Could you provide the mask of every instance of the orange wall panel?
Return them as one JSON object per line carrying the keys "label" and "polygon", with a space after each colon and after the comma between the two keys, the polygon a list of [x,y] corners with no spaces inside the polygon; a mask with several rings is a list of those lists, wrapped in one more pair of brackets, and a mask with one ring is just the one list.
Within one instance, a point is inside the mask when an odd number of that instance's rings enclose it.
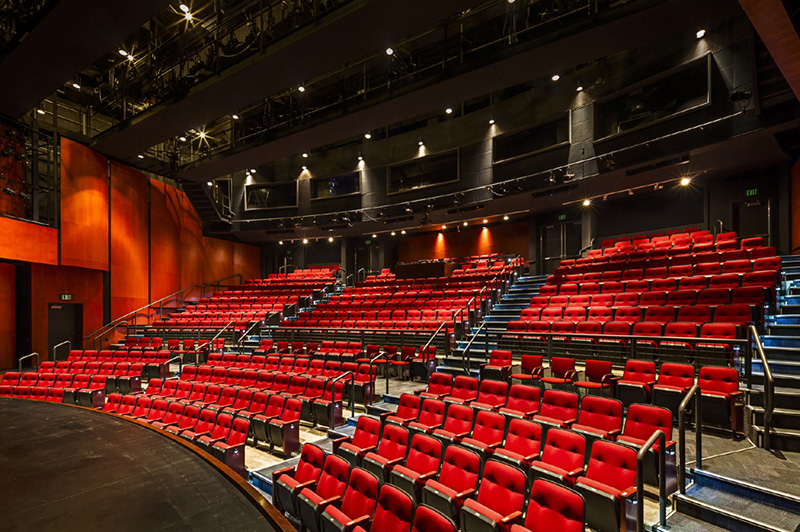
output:
{"label": "orange wall panel", "polygon": [[151,235],[150,250],[151,286],[151,299],[155,301],[174,293],[182,288],[181,269],[181,212],[180,197],[178,191],[174,188],[156,180],[151,180],[151,193],[150,228]]}
{"label": "orange wall panel", "polygon": [[202,282],[203,274],[203,246],[202,223],[189,200],[184,193],[179,191],[181,210],[181,287],[185,288]]}
{"label": "orange wall panel", "polygon": [[[31,286],[32,350],[41,354],[43,360],[49,360],[52,354],[48,352],[48,303],[58,303],[60,294],[68,293],[73,295],[72,303],[79,303],[83,305],[83,337],[102,327],[103,305],[103,273],[97,270],[69,267],[32,264],[31,269]],[[74,349],[82,346],[73,346]],[[87,349],[92,345],[86,345]]]}
{"label": "orange wall panel", "polygon": [[108,160],[97,152],[62,137],[61,149],[61,265],[73,266],[107,271],[109,267]]}
{"label": "orange wall panel", "polygon": [[111,293],[111,315],[113,320],[148,304],[149,284],[148,184],[148,177],[126,166],[111,162],[111,191],[110,195],[111,207],[110,221],[111,239],[110,289]]}
{"label": "orange wall panel", "polygon": [[[207,283],[215,281],[234,274],[233,253],[233,242],[213,238],[203,237],[203,281]],[[236,282],[235,280],[230,282]]]}
{"label": "orange wall panel", "polygon": [[256,278],[261,278],[261,247],[238,243],[234,243],[233,256],[233,273],[242,273],[244,280]]}
{"label": "orange wall panel", "polygon": [[58,231],[53,228],[46,227],[36,224],[0,217],[0,259],[15,260],[26,262],[58,265]]}
{"label": "orange wall panel", "polygon": [[0,369],[8,369],[14,367],[16,362],[16,347],[15,343],[16,337],[16,317],[15,276],[15,265],[6,263],[0,263]]}
{"label": "orange wall panel", "polygon": [[528,225],[524,223],[511,223],[454,232],[430,233],[403,239],[399,248],[399,261],[404,262],[411,262],[419,260],[452,257],[458,257],[496,253],[515,253],[527,259],[528,251]]}

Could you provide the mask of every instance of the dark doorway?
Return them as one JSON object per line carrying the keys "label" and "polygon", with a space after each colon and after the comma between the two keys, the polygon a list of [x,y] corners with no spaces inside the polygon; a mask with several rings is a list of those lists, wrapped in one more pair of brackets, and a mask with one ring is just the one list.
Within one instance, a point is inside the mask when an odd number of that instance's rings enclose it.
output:
{"label": "dark doorway", "polygon": [[749,201],[733,203],[732,208],[732,214],[733,230],[737,232],[739,236],[743,238],[752,237],[763,237],[767,245],[771,245],[771,222],[770,218],[771,212],[770,200],[753,200]]}
{"label": "dark doorway", "polygon": [[[53,353],[53,347],[66,341],[71,342],[71,349],[82,349],[83,318],[82,320],[82,304],[70,303],[50,303],[48,306],[48,352]],[[58,352],[64,358],[68,353],[68,349],[59,349]],[[43,352],[40,356],[44,357]]]}
{"label": "dark doorway", "polygon": [[563,259],[578,258],[580,254],[581,244],[581,227],[580,223],[572,222],[566,222],[557,224],[547,225],[542,227],[540,239],[540,256],[543,257],[543,269],[542,274],[551,274]]}

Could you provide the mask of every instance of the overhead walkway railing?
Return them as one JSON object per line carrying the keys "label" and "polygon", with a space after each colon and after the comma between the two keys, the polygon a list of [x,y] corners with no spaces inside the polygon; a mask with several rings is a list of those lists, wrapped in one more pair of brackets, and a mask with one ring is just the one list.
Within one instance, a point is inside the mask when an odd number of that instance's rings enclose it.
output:
{"label": "overhead walkway railing", "polygon": [[166,308],[172,310],[183,307],[185,302],[194,294],[199,293],[198,300],[206,296],[206,292],[210,288],[217,291],[224,286],[235,286],[231,284],[222,285],[224,282],[230,279],[238,278],[240,285],[244,282],[243,274],[237,273],[209,283],[197,284],[180,290],[117,318],[100,328],[94,331],[84,338],[84,345],[88,342],[92,342],[92,348],[96,349],[97,340],[105,340],[104,336],[110,333],[119,327],[125,324],[128,333],[139,325],[139,320],[145,312],[146,324],[150,325],[152,313],[157,311],[159,317],[163,316],[165,304],[174,304],[178,306]]}

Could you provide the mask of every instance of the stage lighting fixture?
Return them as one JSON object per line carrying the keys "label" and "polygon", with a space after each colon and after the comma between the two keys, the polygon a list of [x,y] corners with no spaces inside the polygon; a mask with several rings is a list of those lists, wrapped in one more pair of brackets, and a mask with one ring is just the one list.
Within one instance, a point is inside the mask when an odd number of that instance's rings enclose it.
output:
{"label": "stage lighting fixture", "polygon": [[404,235],[406,234],[406,231],[405,230],[401,230],[401,234]]}
{"label": "stage lighting fixture", "polygon": [[372,137],[371,133],[367,132],[366,134],[365,132],[364,138],[368,140],[372,138]]}
{"label": "stage lighting fixture", "polygon": [[278,244],[280,245],[284,245],[284,242],[281,240],[279,240]]}
{"label": "stage lighting fixture", "polygon": [[302,152],[302,157],[304,158],[308,158],[308,154],[309,153],[305,152],[303,154]]}
{"label": "stage lighting fixture", "polygon": [[449,107],[445,109],[445,113],[448,114],[448,115],[453,113],[453,109]]}
{"label": "stage lighting fixture", "polygon": [[488,220],[487,219],[483,219],[482,222],[484,224],[488,223]]}
{"label": "stage lighting fixture", "polygon": [[37,109],[37,113],[41,115],[44,115],[45,113],[45,111],[41,109]]}
{"label": "stage lighting fixture", "polygon": [[305,88],[303,85],[301,85],[298,87],[298,91],[302,93],[305,92],[306,89]]}
{"label": "stage lighting fixture", "polygon": [[509,216],[507,215],[506,214],[503,218],[504,221],[508,221],[509,220]]}
{"label": "stage lighting fixture", "polygon": [[179,139],[179,141],[184,142],[186,141],[186,137],[184,136],[180,136]]}
{"label": "stage lighting fixture", "polygon": [[579,85],[576,89],[577,92],[582,92],[583,90],[583,86],[581,85]]}
{"label": "stage lighting fixture", "polygon": [[706,30],[705,29],[701,29],[696,32],[696,37],[697,39],[701,39],[705,36],[706,32]]}
{"label": "stage lighting fixture", "polygon": [[305,170],[303,171],[307,170],[307,166],[305,165],[304,164],[301,168],[303,169],[301,170]]}
{"label": "stage lighting fixture", "polygon": [[334,239],[333,237],[328,237],[328,242],[331,243],[335,240]]}
{"label": "stage lighting fixture", "polygon": [[396,236],[396,232],[394,231],[393,230],[390,234],[392,235],[390,236]]}
{"label": "stage lighting fixture", "polygon": [[584,207],[587,207],[591,205],[591,200],[587,198],[588,199],[584,199],[582,204],[583,204]]}
{"label": "stage lighting fixture", "polygon": [[464,221],[462,225],[464,226],[468,226],[468,222],[466,221]]}
{"label": "stage lighting fixture", "polygon": [[560,79],[560,75],[558,74],[554,74],[551,78],[552,81],[555,82],[559,80]]}
{"label": "stage lighting fixture", "polygon": [[82,87],[77,83],[73,82],[72,85],[72,87],[79,90]]}
{"label": "stage lighting fixture", "polygon": [[372,234],[372,238],[377,238],[377,235],[376,234]]}
{"label": "stage lighting fixture", "polygon": [[239,119],[239,115],[237,114],[233,114],[231,115],[232,119],[237,120]]}
{"label": "stage lighting fixture", "polygon": [[144,155],[140,154],[137,157],[140,159],[144,159]]}
{"label": "stage lighting fixture", "polygon": [[127,57],[128,55],[128,53],[123,49],[119,49],[118,53],[124,57]]}
{"label": "stage lighting fixture", "polygon": [[308,244],[308,239],[306,238],[305,237],[302,241],[303,244]]}
{"label": "stage lighting fixture", "polygon": [[185,13],[189,12],[189,7],[185,4],[180,4],[179,7],[180,10]]}
{"label": "stage lighting fixture", "polygon": [[192,14],[190,12],[186,12],[184,16],[185,20],[187,21],[191,21],[193,18]]}
{"label": "stage lighting fixture", "polygon": [[208,181],[207,184],[208,187],[212,187],[213,185],[212,181]]}
{"label": "stage lighting fixture", "polygon": [[691,182],[691,178],[687,177],[683,177],[680,181],[680,185],[683,186],[688,186]]}
{"label": "stage lighting fixture", "polygon": [[388,56],[390,56],[394,54],[394,50],[390,47],[387,47],[387,49],[385,51]]}

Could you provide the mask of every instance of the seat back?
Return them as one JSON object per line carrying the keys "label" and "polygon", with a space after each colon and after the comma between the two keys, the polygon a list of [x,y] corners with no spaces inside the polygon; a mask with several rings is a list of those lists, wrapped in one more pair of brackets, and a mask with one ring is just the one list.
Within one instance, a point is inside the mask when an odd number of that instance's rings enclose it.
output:
{"label": "seat back", "polygon": [[666,436],[666,440],[671,440],[672,430],[672,414],[669,409],[661,407],[643,404],[633,404],[628,408],[623,435],[635,439],[645,441],[657,430],[662,430]]}
{"label": "seat back", "polygon": [[439,482],[459,493],[469,489],[475,489],[478,485],[481,468],[481,459],[478,453],[464,447],[453,445],[446,447],[439,477]]}
{"label": "seat back", "polygon": [[538,411],[541,397],[541,393],[538,387],[519,384],[513,384],[510,388],[505,408],[524,413]]}
{"label": "seat back", "polygon": [[502,367],[511,366],[512,360],[512,355],[511,351],[505,350],[496,349],[491,352],[490,356],[490,360],[488,365]]}
{"label": "seat back", "polygon": [[593,442],[586,474],[586,478],[614,488],[620,491],[636,486],[637,462],[637,451],[629,447],[602,440]]}
{"label": "seat back", "polygon": [[488,379],[484,379],[480,384],[479,392],[476,401],[479,403],[495,406],[500,406],[505,405],[508,393],[508,384],[504,382]]}
{"label": "seat back", "polygon": [[441,441],[426,434],[418,433],[413,435],[406,459],[404,464],[407,468],[420,474],[421,475],[432,472],[438,472],[441,463],[443,447]]}
{"label": "seat back", "polygon": [[414,506],[411,498],[408,494],[396,487],[388,483],[381,486],[370,529],[375,531],[396,532],[408,532],[412,521],[413,510]]}
{"label": "seat back", "polygon": [[330,455],[325,458],[322,470],[315,488],[315,493],[324,500],[328,499],[335,496],[341,496],[345,491],[347,484],[350,471],[349,463],[343,458],[337,455]]}
{"label": "seat back", "polygon": [[637,360],[628,360],[625,365],[622,381],[637,382],[651,382],[655,381],[655,363],[651,361]]}
{"label": "seat back", "polygon": [[578,394],[560,390],[549,389],[544,392],[540,409],[540,414],[544,416],[562,421],[573,420],[578,417],[579,399]]}
{"label": "seat back", "polygon": [[377,446],[380,439],[381,429],[381,424],[379,420],[365,416],[360,416],[352,439],[352,443],[355,447],[362,449]]}
{"label": "seat back", "polygon": [[293,476],[294,480],[301,484],[308,482],[315,482],[319,479],[323,469],[323,464],[325,460],[325,452],[317,446],[309,443],[303,446],[301,452],[300,459],[295,469]]}
{"label": "seat back", "polygon": [[478,397],[479,383],[478,378],[460,375],[454,378],[452,392],[450,396],[457,399],[468,401],[473,400]]}
{"label": "seat back", "polygon": [[415,419],[418,417],[421,405],[421,398],[415,394],[405,393],[401,395],[397,411],[393,416],[402,419]]}
{"label": "seat back", "polygon": [[584,437],[578,433],[567,430],[554,428],[547,431],[543,450],[541,460],[546,463],[560,468],[566,471],[570,471],[582,467],[584,463],[585,451],[586,445]]}
{"label": "seat back", "polygon": [[349,518],[354,519],[364,515],[371,516],[375,508],[378,496],[378,480],[376,476],[367,470],[360,468],[353,468],[350,474],[348,484],[340,505],[340,510]]}
{"label": "seat back", "polygon": [[424,426],[435,426],[443,424],[445,415],[445,405],[443,401],[431,398],[423,400],[417,421]]}
{"label": "seat back", "polygon": [[451,520],[436,510],[426,505],[418,505],[414,513],[414,518],[410,532],[456,532],[456,526]]}
{"label": "seat back", "polygon": [[268,402],[266,408],[264,412],[265,417],[269,418],[272,417],[281,416],[283,412],[286,401],[285,397],[278,394],[274,394],[269,396]]}
{"label": "seat back", "polygon": [[450,394],[453,386],[453,379],[452,375],[445,373],[435,372],[431,375],[426,392],[431,394],[442,395]]}
{"label": "seat back", "polygon": [[580,425],[587,426],[599,429],[605,432],[616,430],[621,430],[623,422],[623,404],[619,400],[589,395],[585,395],[581,402],[581,408],[577,423]]}
{"label": "seat back", "polygon": [[730,394],[739,391],[739,373],[735,368],[714,366],[706,366],[701,368],[698,378],[698,382],[701,392],[720,392],[726,394]]}
{"label": "seat back", "polygon": [[448,407],[443,429],[452,433],[457,434],[465,433],[470,431],[472,427],[474,419],[474,410],[468,406],[454,403]]}
{"label": "seat back", "polygon": [[404,457],[406,453],[408,444],[408,429],[394,424],[387,424],[384,429],[377,451],[379,456],[391,460]]}
{"label": "seat back", "polygon": [[289,423],[299,421],[302,406],[302,402],[296,398],[290,398],[286,400],[284,408],[280,418],[282,422]]}
{"label": "seat back", "polygon": [[686,389],[690,388],[694,383],[695,372],[693,366],[689,364],[671,363],[662,363],[659,370],[657,385],[674,386]]}
{"label": "seat back", "polygon": [[471,438],[474,440],[490,445],[501,443],[503,440],[505,429],[505,418],[500,413],[484,410],[478,410]]}
{"label": "seat back", "polygon": [[573,532],[583,532],[585,528],[585,501],[581,495],[570,489],[545,479],[535,479],[532,485],[524,526],[529,530],[544,531]]}
{"label": "seat back", "polygon": [[516,467],[492,460],[488,460],[485,465],[477,498],[477,502],[496,512],[502,516],[506,516],[514,512],[522,510],[525,496],[526,480],[525,473]]}
{"label": "seat back", "polygon": [[513,418],[509,423],[508,429],[503,449],[516,453],[523,457],[532,456],[538,456],[541,450],[542,428],[540,424],[529,420],[518,418]]}

